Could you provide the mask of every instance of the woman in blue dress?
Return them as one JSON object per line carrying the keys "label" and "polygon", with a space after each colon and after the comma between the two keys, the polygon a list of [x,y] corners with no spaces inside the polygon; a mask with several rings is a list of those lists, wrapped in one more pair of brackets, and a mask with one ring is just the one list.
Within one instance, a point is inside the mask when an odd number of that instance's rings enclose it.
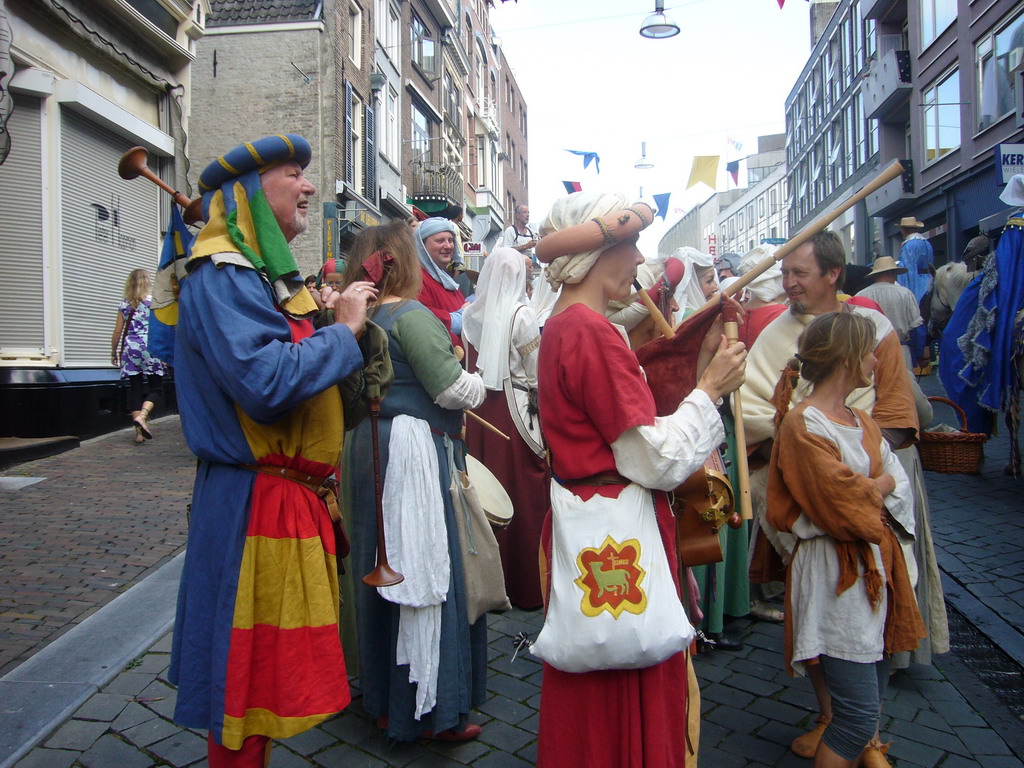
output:
{"label": "woman in blue dress", "polygon": [[358,633],[360,674],[364,708],[389,738],[405,742],[421,737],[449,740],[475,739],[481,728],[469,722],[469,711],[483,702],[486,689],[486,615],[469,624],[461,552],[451,494],[452,468],[464,469],[463,410],[481,405],[486,391],[479,375],[466,373],[456,356],[448,331],[433,313],[414,299],[420,291],[420,269],[409,228],[400,223],[366,229],[356,238],[344,278],[347,285],[379,270],[380,299],[371,313],[372,320],[386,331],[395,378],[380,406],[379,441],[388,558],[392,567],[404,573],[405,581],[397,586],[370,588],[361,578],[373,570],[376,558],[376,514],[371,426],[367,420],[358,426],[344,443],[343,482],[351,515],[353,572]]}

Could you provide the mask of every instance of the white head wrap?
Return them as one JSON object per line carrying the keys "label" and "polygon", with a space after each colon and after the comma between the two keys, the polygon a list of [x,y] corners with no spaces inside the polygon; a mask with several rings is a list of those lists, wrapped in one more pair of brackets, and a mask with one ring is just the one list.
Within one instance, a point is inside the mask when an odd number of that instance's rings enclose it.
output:
{"label": "white head wrap", "polygon": [[[722,279],[719,284],[719,290],[724,294],[729,287],[741,278],[735,276],[731,276]],[[743,294],[747,292],[748,288],[742,288],[738,295],[734,295],[733,298],[740,302],[744,300]]]}
{"label": "white head wrap", "polygon": [[675,294],[676,301],[680,308],[681,315],[698,309],[706,303],[697,272],[697,268],[714,268],[714,257],[688,246],[684,246],[673,252],[672,256],[680,260],[684,265],[684,274]]}
{"label": "white head wrap", "polygon": [[[450,220],[439,217],[433,217],[422,221],[417,227],[414,233],[414,239],[419,260],[421,264],[435,280],[439,282],[446,290],[453,291],[458,289],[458,285],[450,275],[436,264],[430,256],[424,243],[425,239],[441,232],[451,232],[454,242],[456,229],[455,224]],[[454,258],[456,252],[452,252]]]}
{"label": "white head wrap", "polygon": [[[781,266],[780,262],[776,261],[771,267],[752,281],[747,287],[751,294],[756,298],[764,302],[769,303],[776,301],[779,296],[784,293]],[[744,254],[739,265],[739,275],[744,275],[767,258],[775,253],[777,246],[762,244]]]}
{"label": "white head wrap", "polygon": [[1024,174],[1017,174],[1012,177],[999,197],[1001,201],[1010,206],[1020,206],[1024,205]]}
{"label": "white head wrap", "polygon": [[[539,229],[542,236],[580,224],[596,217],[603,216],[621,210],[632,202],[623,195],[584,191],[571,194],[556,201]],[[548,281],[554,289],[562,283],[578,283],[584,278],[600,254],[613,244],[609,244],[595,250],[558,257],[548,264],[545,271]]]}
{"label": "white head wrap", "polygon": [[525,294],[526,266],[525,257],[519,252],[509,247],[499,247],[489,254],[484,261],[476,286],[476,298],[464,312],[463,329],[466,338],[478,351],[477,363],[485,386],[491,390],[501,390],[504,380],[509,374],[509,344],[512,317],[517,307],[524,303]]}
{"label": "white head wrap", "polygon": [[550,315],[559,295],[561,285],[552,286],[547,277],[547,265],[545,265],[540,275],[534,280],[532,297],[530,301],[530,305],[537,317],[538,325],[542,327]]}

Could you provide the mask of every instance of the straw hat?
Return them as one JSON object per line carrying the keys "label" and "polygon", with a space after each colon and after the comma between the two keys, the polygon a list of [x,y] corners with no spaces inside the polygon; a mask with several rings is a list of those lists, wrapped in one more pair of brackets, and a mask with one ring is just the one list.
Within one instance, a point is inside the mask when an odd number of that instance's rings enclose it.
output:
{"label": "straw hat", "polygon": [[913,216],[900,218],[899,227],[902,228],[914,228],[921,229],[924,227],[924,223],[918,220]]}
{"label": "straw hat", "polygon": [[887,256],[883,256],[875,260],[871,271],[867,273],[866,277],[869,277],[886,272],[895,271],[899,274],[905,274],[908,270],[902,267],[891,257]]}

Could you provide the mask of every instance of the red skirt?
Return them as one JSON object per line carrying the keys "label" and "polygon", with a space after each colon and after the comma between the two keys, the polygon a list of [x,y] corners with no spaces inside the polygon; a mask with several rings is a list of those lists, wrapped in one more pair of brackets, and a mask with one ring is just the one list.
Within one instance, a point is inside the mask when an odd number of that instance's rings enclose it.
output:
{"label": "red skirt", "polygon": [[[537,766],[541,768],[572,768],[576,766],[611,765],[621,768],[684,768],[687,751],[687,699],[688,683],[686,654],[681,652],[660,664],[643,669],[609,670],[585,673],[565,673],[545,663],[543,667]],[[665,493],[655,492],[656,508],[663,542],[671,564],[676,562],[675,525]],[[551,562],[551,523],[546,518],[542,538],[546,561]],[[614,494],[618,488],[606,486],[599,491]]]}
{"label": "red skirt", "polygon": [[472,420],[467,423],[467,451],[483,463],[502,484],[511,499],[514,510],[513,519],[507,528],[495,531],[500,551],[507,592],[512,604],[521,609],[532,610],[542,606],[538,558],[542,528],[549,503],[545,461],[530,449],[520,436],[509,413],[504,391],[488,391],[485,402],[474,412],[510,437],[507,441]]}

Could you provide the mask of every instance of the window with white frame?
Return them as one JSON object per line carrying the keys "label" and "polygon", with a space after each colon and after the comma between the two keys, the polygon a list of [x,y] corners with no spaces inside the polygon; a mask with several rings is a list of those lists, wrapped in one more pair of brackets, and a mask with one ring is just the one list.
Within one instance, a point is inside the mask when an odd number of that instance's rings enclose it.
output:
{"label": "window with white frame", "polygon": [[357,67],[361,67],[362,51],[362,13],[360,7],[354,3],[349,5],[349,28],[348,32],[349,52],[349,56],[352,61]]}
{"label": "window with white frame", "polygon": [[430,129],[430,121],[426,114],[417,104],[412,103],[412,145],[414,157],[414,161],[428,161],[430,157],[431,136]]}
{"label": "window with white frame", "polygon": [[959,147],[960,143],[960,96],[959,69],[954,69],[924,91],[925,157],[925,163],[930,162]]}
{"label": "window with white frame", "polygon": [[492,140],[489,144],[489,154],[490,152],[489,167],[490,171],[488,181],[489,185],[492,190],[496,190],[500,188],[502,178],[501,169],[498,158],[498,142]]}
{"label": "window with white frame", "polygon": [[376,13],[375,17],[376,31],[376,36],[385,55],[393,61],[398,61],[400,57],[400,19],[398,11],[394,8],[388,0],[376,0]]}
{"label": "window with white frame", "polygon": [[444,90],[445,110],[450,120],[461,129],[461,91],[456,85],[456,81],[449,72],[445,72],[444,79]]}
{"label": "window with white frame", "polygon": [[933,41],[956,19],[957,5],[957,0],[921,0],[921,31],[922,49],[927,47]]}
{"label": "window with white frame", "polygon": [[864,113],[863,98],[863,92],[859,91],[853,101],[855,114],[855,118],[858,122],[858,141],[856,146],[857,152],[856,168],[865,165],[867,154],[867,124],[863,117]]}
{"label": "window with white frame", "polygon": [[476,94],[478,101],[486,97],[486,78],[485,74],[486,68],[486,53],[483,43],[477,39],[476,76]]}
{"label": "window with white frame", "polygon": [[410,28],[412,51],[412,59],[424,72],[431,73],[435,72],[435,44],[429,30],[419,17],[413,12]]}
{"label": "window with white frame", "polygon": [[869,58],[874,56],[878,49],[878,32],[876,23],[874,19],[867,19],[862,22],[863,26],[863,50],[861,60],[862,65],[866,63]]}
{"label": "window with white frame", "polygon": [[979,97],[977,104],[977,122],[979,131],[986,128],[1014,110],[1016,83],[1014,69],[1024,63],[1024,12],[1018,11],[1017,15],[1007,23],[980,40],[977,45],[977,90]]}
{"label": "window with white frame", "polygon": [[477,177],[476,186],[484,189],[488,186],[487,182],[488,178],[487,172],[488,166],[488,154],[486,137],[482,134],[476,136],[476,143],[477,153],[476,162],[477,168],[476,179]]}
{"label": "window with white frame", "polygon": [[400,103],[397,91],[389,85],[386,97],[386,122],[384,134],[384,156],[397,166],[401,162]]}

